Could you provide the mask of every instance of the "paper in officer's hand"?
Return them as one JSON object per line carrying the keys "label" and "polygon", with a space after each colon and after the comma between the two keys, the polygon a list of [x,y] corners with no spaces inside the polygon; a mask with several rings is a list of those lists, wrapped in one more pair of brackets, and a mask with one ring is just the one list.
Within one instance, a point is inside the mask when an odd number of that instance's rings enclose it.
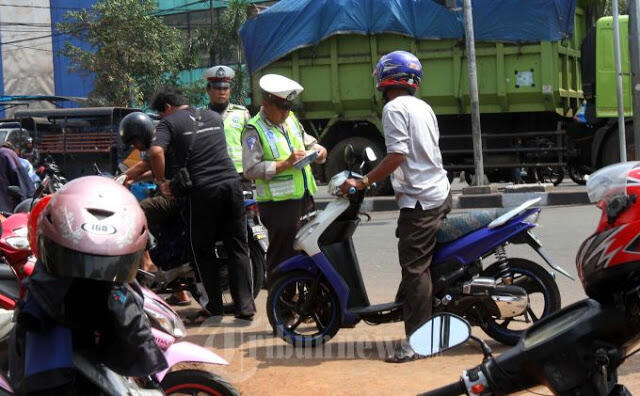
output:
{"label": "paper in officer's hand", "polygon": [[311,150],[306,152],[306,156],[303,158],[293,163],[293,167],[297,169],[301,169],[305,166],[316,160],[318,156],[318,154],[315,150]]}

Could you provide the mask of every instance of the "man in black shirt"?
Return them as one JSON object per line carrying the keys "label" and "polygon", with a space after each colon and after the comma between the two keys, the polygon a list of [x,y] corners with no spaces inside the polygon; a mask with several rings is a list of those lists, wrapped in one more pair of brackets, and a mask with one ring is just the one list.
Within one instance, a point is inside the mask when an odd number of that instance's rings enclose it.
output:
{"label": "man in black shirt", "polygon": [[249,320],[253,318],[255,307],[252,295],[251,272],[248,250],[244,202],[238,175],[227,152],[223,122],[218,114],[209,110],[197,110],[189,106],[188,101],[180,89],[167,87],[159,90],[151,102],[151,107],[163,118],[157,126],[149,153],[151,168],[162,195],[175,200],[175,192],[165,177],[165,152],[172,147],[176,163],[186,166],[193,187],[185,195],[189,208],[189,234],[195,262],[204,288],[200,302],[209,315],[222,315],[223,306],[213,247],[218,236],[223,240],[229,256],[229,271],[230,289],[235,307],[236,317]]}

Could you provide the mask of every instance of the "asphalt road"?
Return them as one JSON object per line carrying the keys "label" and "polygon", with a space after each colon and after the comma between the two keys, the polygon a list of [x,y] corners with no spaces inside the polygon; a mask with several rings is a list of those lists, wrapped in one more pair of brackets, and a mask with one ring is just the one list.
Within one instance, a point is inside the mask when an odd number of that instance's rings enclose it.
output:
{"label": "asphalt road", "polygon": [[[367,290],[372,304],[393,300],[400,277],[400,271],[397,255],[397,240],[394,235],[398,212],[372,212],[372,220],[367,223],[363,222],[354,235],[354,240]],[[576,206],[572,207],[555,207],[543,208],[539,220],[539,226],[533,230],[556,264],[560,265],[577,279],[575,264],[575,255],[582,241],[594,231],[599,218],[599,210],[593,206]],[[561,291],[563,306],[569,304],[585,297],[579,281],[572,281],[556,272],[556,280]],[[532,260],[548,268],[542,259],[527,245],[508,245],[507,254],[511,257],[520,257]],[[485,264],[489,264],[494,261],[492,256]]]}
{"label": "asphalt road", "polygon": [[[469,342],[436,357],[398,365],[383,363],[383,359],[396,342],[404,338],[403,323],[397,323],[371,326],[361,323],[352,329],[341,329],[333,339],[322,347],[311,349],[293,349],[273,335],[265,313],[266,294],[263,290],[257,300],[258,314],[252,323],[237,321],[228,316],[210,319],[199,327],[189,329],[189,341],[211,348],[229,361],[229,367],[213,369],[234,384],[242,394],[281,395],[320,394],[342,395],[415,394],[456,381],[462,371],[481,363],[482,355],[477,345]],[[398,212],[377,212],[372,214],[371,222],[362,224],[356,232],[354,239],[371,303],[382,303],[394,298],[400,275],[394,231]],[[553,207],[543,209],[536,233],[555,262],[576,276],[574,258],[580,243],[593,231],[598,220],[599,211],[593,206]],[[628,360],[619,370],[620,381],[629,387],[633,395],[640,391],[640,356],[636,355]],[[564,306],[583,298],[584,294],[579,281],[571,281],[557,274]],[[529,247],[509,246],[507,252],[510,256],[527,258],[542,263],[541,259]],[[473,334],[486,340],[498,355],[507,348],[490,339],[478,328],[473,328]],[[539,386],[533,391],[549,396],[549,391]],[[184,311],[196,309],[194,305]]]}

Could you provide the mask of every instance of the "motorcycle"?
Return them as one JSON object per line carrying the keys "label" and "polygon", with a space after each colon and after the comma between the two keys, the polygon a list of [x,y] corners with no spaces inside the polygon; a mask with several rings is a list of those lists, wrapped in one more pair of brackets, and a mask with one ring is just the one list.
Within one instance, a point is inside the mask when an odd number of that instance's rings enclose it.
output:
{"label": "motorcycle", "polygon": [[[196,277],[191,264],[192,257],[184,218],[178,218],[174,224],[164,226],[154,232],[155,246],[148,250],[153,261],[158,267],[158,271],[152,274],[147,273],[149,286],[155,291],[162,294],[186,290],[199,300],[200,293],[196,286]],[[244,191],[244,200],[247,216],[247,227],[249,254],[251,264],[254,299],[258,295],[264,283],[266,272],[266,253],[268,246],[268,240],[266,230],[260,222],[257,204],[251,191]],[[214,247],[215,255],[220,264],[221,290],[228,290],[227,255],[222,241],[217,241]],[[142,185],[137,187],[135,182],[132,186],[132,191],[136,197],[143,196],[145,191],[155,191],[155,186]]]}
{"label": "motorcycle", "polygon": [[619,396],[631,394],[625,386],[618,383],[617,370],[624,361],[640,350],[635,348],[640,340],[640,279],[638,275],[637,227],[638,209],[634,207],[637,198],[640,162],[629,162],[606,167],[593,174],[587,182],[587,192],[592,202],[597,202],[602,214],[597,231],[583,242],[576,256],[576,267],[588,298],[573,304],[541,320],[526,330],[515,347],[494,358],[489,347],[482,341],[471,335],[469,323],[462,318],[446,313],[435,316],[414,332],[408,340],[415,352],[425,356],[431,356],[472,339],[481,344],[484,358],[480,365],[464,371],[458,381],[423,394],[431,396],[510,394],[543,384],[556,395]]}
{"label": "motorcycle", "polygon": [[[442,221],[431,266],[434,313],[450,312],[459,314],[500,342],[511,345],[517,342],[522,333],[522,324],[536,322],[561,308],[560,294],[553,275],[537,263],[521,258],[510,258],[504,249],[508,243],[525,243],[532,247],[552,269],[572,279],[567,272],[553,263],[533,233],[540,210],[532,207],[538,200],[531,200],[514,209],[474,211],[449,216]],[[356,165],[352,147],[346,147],[345,158],[350,170],[334,175],[329,184],[329,191],[335,198],[326,208],[300,229],[296,236],[295,247],[303,253],[278,265],[275,269],[267,303],[267,313],[274,333],[290,344],[302,346],[319,345],[331,339],[341,327],[354,327],[361,320],[372,325],[402,320],[402,302],[397,301],[376,305],[370,305],[362,277],[358,260],[351,238],[360,222],[360,209],[366,192],[352,190],[348,196],[343,196],[341,186],[348,177],[362,178],[351,170]],[[540,295],[543,307],[536,314],[529,298],[533,295]],[[370,148],[365,150],[362,157],[369,161],[375,161],[375,155]],[[482,259],[496,256],[496,262],[485,268]]]}
{"label": "motorcycle", "polygon": [[[188,342],[175,342],[188,334],[178,314],[156,294],[140,285],[142,294],[144,310],[150,320],[155,341],[163,352],[169,365],[168,369],[154,375],[149,381],[159,386],[167,393],[202,392],[214,395],[237,395],[237,391],[225,380],[209,372],[201,370],[176,370],[169,372],[169,368],[184,362],[223,365],[228,364],[225,360],[209,350]],[[18,213],[10,216],[0,224],[0,251],[4,262],[0,264],[0,342],[6,341],[13,326],[13,312],[19,299],[22,295],[21,281],[32,273],[35,265],[35,258],[32,254],[27,236],[27,226],[28,213]]]}

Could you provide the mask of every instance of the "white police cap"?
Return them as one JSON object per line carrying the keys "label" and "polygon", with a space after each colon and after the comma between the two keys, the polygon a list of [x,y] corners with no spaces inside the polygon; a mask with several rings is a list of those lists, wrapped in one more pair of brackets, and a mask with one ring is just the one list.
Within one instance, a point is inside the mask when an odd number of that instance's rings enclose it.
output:
{"label": "white police cap", "polygon": [[279,99],[290,102],[294,100],[304,89],[299,83],[286,77],[275,74],[267,74],[260,78],[259,83],[261,89],[265,92]]}
{"label": "white police cap", "polygon": [[235,73],[233,69],[227,66],[223,65],[218,65],[210,68],[204,73],[203,78],[209,82],[208,86],[221,87],[230,87],[231,80],[235,77]]}

